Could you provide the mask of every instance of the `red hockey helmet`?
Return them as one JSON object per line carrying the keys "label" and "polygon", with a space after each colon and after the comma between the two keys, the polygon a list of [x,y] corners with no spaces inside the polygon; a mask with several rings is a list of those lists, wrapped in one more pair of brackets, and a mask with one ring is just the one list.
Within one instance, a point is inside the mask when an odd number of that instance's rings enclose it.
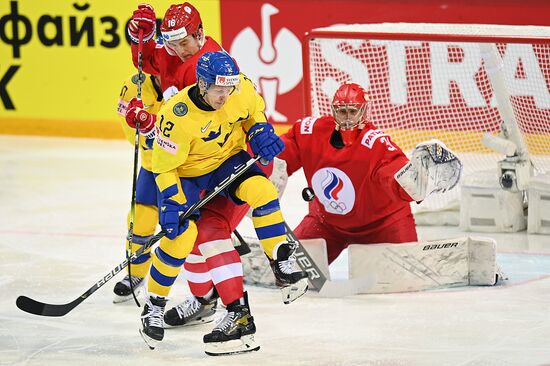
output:
{"label": "red hockey helmet", "polygon": [[345,83],[340,86],[334,95],[331,107],[337,128],[341,133],[344,144],[348,146],[352,144],[365,124],[367,119],[367,112],[369,104],[369,98],[367,92],[359,85],[355,83]]}
{"label": "red hockey helmet", "polygon": [[202,23],[199,13],[195,7],[186,1],[184,4],[172,4],[165,13],[161,26],[161,30],[163,41],[168,42],[182,39],[188,35],[192,35],[196,33],[200,27]]}

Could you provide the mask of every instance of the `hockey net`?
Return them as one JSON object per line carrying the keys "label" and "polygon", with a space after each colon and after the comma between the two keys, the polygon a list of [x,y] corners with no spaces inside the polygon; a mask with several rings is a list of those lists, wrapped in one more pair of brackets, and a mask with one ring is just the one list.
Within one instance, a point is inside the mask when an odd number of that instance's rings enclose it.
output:
{"label": "hockey net", "polygon": [[[312,116],[331,114],[330,101],[339,85],[344,82],[356,82],[368,90],[372,101],[369,119],[380,129],[386,131],[405,152],[410,153],[417,143],[434,138],[440,139],[463,159],[466,174],[493,169],[497,180],[497,164],[504,156],[485,147],[480,141],[486,132],[493,135],[501,133],[503,119],[517,126],[520,137],[537,173],[550,170],[550,27],[477,25],[383,23],[375,24],[345,25],[314,29],[305,35],[303,49],[306,110]],[[443,195],[432,195],[414,211],[437,211],[457,207],[460,190],[454,190]],[[495,86],[494,78],[495,72],[503,82]],[[496,56],[490,61],[490,52]]]}

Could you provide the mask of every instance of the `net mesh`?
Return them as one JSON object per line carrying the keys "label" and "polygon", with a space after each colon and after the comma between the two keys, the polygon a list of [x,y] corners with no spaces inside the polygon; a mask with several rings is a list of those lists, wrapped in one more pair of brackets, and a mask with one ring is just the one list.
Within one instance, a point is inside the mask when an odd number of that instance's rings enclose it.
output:
{"label": "net mesh", "polygon": [[[550,171],[550,42],[544,43],[534,39],[532,43],[504,43],[494,39],[500,62],[497,66],[504,77],[505,90],[497,90],[492,86],[489,76],[495,66],[487,63],[479,43],[469,40],[463,43],[457,35],[457,40],[431,41],[428,33],[425,39],[406,40],[400,39],[378,39],[370,32],[363,37],[356,31],[348,38],[340,32],[337,37],[326,36],[327,27],[321,37],[312,32],[307,44],[310,75],[305,75],[304,80],[311,93],[311,111],[313,116],[331,114],[330,101],[335,91],[342,82],[356,82],[368,90],[372,101],[369,118],[379,128],[389,133],[394,141],[406,152],[410,152],[418,142],[435,138],[440,139],[463,160],[466,174],[489,169],[496,169],[498,161],[505,157],[483,146],[480,140],[485,133],[498,134],[501,130],[502,118],[495,93],[505,93],[534,165],[539,172]],[[449,194],[430,197],[419,209],[440,210],[456,203],[460,192],[456,189]]]}

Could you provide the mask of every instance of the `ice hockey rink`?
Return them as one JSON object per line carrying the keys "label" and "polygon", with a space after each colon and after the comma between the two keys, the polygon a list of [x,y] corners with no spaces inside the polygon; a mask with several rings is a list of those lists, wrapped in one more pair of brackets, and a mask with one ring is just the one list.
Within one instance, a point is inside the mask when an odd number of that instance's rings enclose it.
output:
{"label": "ice hockey rink", "polygon": [[[249,299],[257,327],[256,339],[261,346],[260,351],[242,355],[210,357],[203,352],[202,336],[211,330],[212,324],[167,330],[164,341],[152,352],[138,334],[140,311],[132,302],[116,305],[112,304],[112,288],[121,275],[104,286],[66,316],[58,318],[40,317],[22,312],[15,306],[16,296],[23,295],[49,303],[65,303],[75,299],[124,259],[125,216],[130,207],[133,149],[126,141],[0,136],[0,365],[233,365],[450,365],[457,366],[490,365],[501,366],[510,365],[533,366],[550,365],[550,236],[515,234],[481,234],[495,238],[498,244],[498,262],[510,279],[504,285],[493,287],[475,287],[399,294],[359,295],[342,298],[320,298],[309,294],[289,305],[284,305],[277,290],[249,287]],[[291,177],[282,201],[283,212],[292,228],[297,224],[307,209],[299,194],[305,183],[303,176]],[[455,227],[419,227],[419,236],[425,240],[449,238],[465,235]],[[178,280],[172,292],[170,307],[183,300],[188,292],[183,280]],[[344,255],[330,269],[337,279],[345,276],[347,263]],[[245,225],[243,234],[250,235],[250,227]]]}

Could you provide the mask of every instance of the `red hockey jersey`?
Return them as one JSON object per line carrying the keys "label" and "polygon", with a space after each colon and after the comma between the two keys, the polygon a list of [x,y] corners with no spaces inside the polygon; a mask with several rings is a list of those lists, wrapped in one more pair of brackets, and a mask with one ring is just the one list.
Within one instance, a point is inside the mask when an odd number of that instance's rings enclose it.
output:
{"label": "red hockey jersey", "polygon": [[296,123],[282,138],[287,148],[277,157],[287,161],[287,171],[289,175],[303,167],[308,184],[315,191],[315,199],[309,204],[309,213],[320,218],[324,222],[342,232],[351,233],[368,232],[411,214],[410,205],[411,198],[394,179],[394,174],[409,161],[399,147],[395,145],[387,134],[368,123],[361,132],[356,142],[352,146],[337,148],[330,144],[330,140],[335,128],[335,122],[332,116],[316,118],[308,117]]}
{"label": "red hockey jersey", "polygon": [[[214,40],[210,37],[206,35],[206,40],[202,48],[194,55],[183,63],[178,56],[171,56],[162,45],[158,45],[155,41],[151,40],[143,45],[143,50],[142,63],[144,72],[155,75],[160,75],[161,81],[161,88],[163,92],[172,86],[176,87],[178,91],[189,85],[196,83],[196,65],[200,56],[207,52],[214,52],[222,50],[221,46]],[[132,56],[134,65],[137,67],[138,44],[132,44]]]}

